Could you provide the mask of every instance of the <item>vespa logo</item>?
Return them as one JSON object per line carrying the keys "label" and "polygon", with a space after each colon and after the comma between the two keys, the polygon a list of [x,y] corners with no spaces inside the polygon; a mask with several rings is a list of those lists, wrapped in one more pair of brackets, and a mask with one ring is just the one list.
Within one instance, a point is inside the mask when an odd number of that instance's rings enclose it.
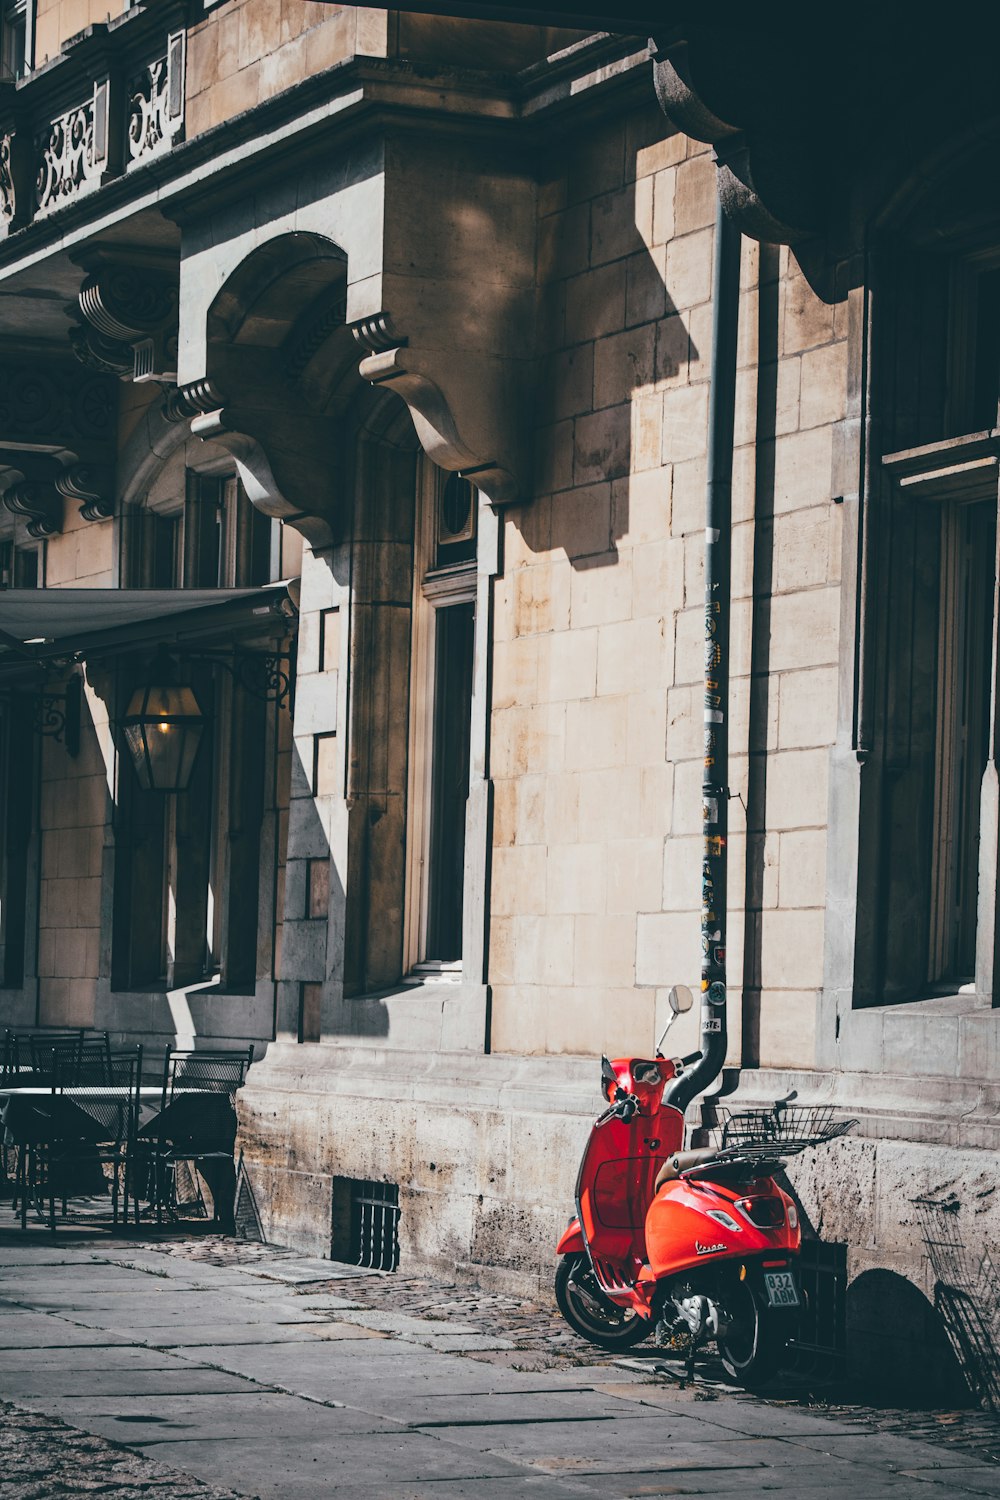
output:
{"label": "vespa logo", "polygon": [[698,1255],[706,1255],[726,1251],[727,1247],[724,1243],[718,1243],[709,1245],[705,1245],[696,1240],[695,1243],[695,1250]]}

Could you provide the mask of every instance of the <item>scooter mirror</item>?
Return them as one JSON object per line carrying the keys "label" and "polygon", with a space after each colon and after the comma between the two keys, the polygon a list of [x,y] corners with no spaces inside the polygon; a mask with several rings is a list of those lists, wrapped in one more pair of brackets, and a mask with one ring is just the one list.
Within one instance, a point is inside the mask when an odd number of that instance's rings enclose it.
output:
{"label": "scooter mirror", "polygon": [[673,985],[668,994],[668,1003],[674,1015],[683,1014],[690,1010],[694,1003],[694,997],[690,988],[684,985]]}

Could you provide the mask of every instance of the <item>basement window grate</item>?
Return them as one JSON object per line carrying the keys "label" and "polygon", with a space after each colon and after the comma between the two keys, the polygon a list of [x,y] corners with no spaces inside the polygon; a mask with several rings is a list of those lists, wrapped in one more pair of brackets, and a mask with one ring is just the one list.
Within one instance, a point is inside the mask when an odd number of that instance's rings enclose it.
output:
{"label": "basement window grate", "polygon": [[397,1184],[335,1177],[333,1181],[333,1226],[331,1254],[333,1259],[373,1270],[396,1271],[399,1263],[398,1225],[399,1221],[399,1190]]}

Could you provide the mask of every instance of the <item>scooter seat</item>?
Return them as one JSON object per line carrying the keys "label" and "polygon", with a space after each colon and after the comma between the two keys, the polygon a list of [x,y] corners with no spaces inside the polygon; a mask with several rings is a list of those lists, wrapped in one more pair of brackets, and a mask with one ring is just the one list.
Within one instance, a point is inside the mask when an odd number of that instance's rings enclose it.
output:
{"label": "scooter seat", "polygon": [[658,1191],[666,1183],[678,1179],[682,1173],[715,1158],[719,1154],[715,1148],[700,1149],[678,1152],[669,1158],[660,1169],[655,1180],[654,1191]]}

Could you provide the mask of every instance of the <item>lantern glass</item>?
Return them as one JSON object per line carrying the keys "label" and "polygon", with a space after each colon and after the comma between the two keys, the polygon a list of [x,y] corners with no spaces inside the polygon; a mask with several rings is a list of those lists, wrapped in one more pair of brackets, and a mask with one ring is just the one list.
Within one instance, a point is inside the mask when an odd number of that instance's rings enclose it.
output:
{"label": "lantern glass", "polygon": [[144,789],[171,792],[187,790],[206,721],[191,687],[160,684],[154,684],[135,690],[122,723],[123,732],[139,780]]}

